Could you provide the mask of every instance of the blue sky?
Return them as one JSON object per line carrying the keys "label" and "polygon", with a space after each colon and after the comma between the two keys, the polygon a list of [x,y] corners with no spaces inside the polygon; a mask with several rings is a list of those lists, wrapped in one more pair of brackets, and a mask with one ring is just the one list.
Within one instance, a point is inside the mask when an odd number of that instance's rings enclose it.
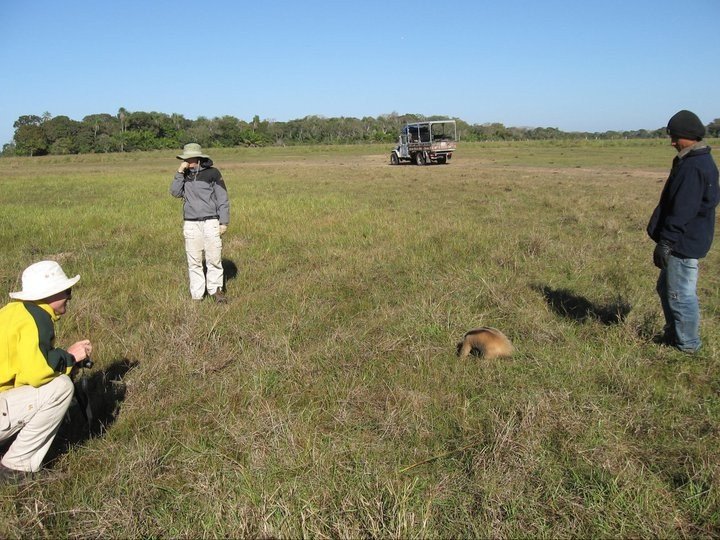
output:
{"label": "blue sky", "polygon": [[90,113],[117,113],[118,109],[179,113],[190,119],[230,115],[249,121],[254,117],[284,121],[309,115],[371,117],[393,112],[449,115],[473,123],[500,122],[508,126],[556,127],[562,130],[603,131],[662,127],[675,111],[685,108],[695,111],[706,124],[720,116],[720,41],[717,37],[720,0],[671,1],[667,0],[434,0],[393,1],[365,0],[248,1],[238,0],[175,1],[31,0],[26,2],[3,0],[0,9],[4,23],[0,38],[0,58],[3,68],[0,78],[0,145],[13,139],[13,123],[20,115],[49,113],[79,120]]}

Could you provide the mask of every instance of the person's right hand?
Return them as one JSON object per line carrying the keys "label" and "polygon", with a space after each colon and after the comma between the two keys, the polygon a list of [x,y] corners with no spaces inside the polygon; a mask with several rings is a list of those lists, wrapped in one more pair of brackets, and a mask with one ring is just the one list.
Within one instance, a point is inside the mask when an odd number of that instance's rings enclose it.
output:
{"label": "person's right hand", "polygon": [[667,266],[670,255],[671,255],[672,247],[667,241],[663,240],[657,243],[653,253],[653,261],[656,267],[662,270],[666,268]]}
{"label": "person's right hand", "polygon": [[188,168],[190,164],[186,161],[182,161],[179,167],[177,172],[180,173],[184,173],[187,168]]}
{"label": "person's right hand", "polygon": [[92,345],[90,340],[83,340],[73,344],[68,348],[67,352],[73,355],[76,363],[81,362],[88,358],[92,352]]}

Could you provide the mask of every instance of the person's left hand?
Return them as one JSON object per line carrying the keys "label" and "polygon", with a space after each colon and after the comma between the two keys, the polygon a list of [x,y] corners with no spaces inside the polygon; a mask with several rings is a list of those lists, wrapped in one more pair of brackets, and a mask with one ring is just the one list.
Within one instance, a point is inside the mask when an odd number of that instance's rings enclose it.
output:
{"label": "person's left hand", "polygon": [[226,224],[222,224],[220,225],[219,226],[219,234],[222,235],[227,231],[228,226]]}

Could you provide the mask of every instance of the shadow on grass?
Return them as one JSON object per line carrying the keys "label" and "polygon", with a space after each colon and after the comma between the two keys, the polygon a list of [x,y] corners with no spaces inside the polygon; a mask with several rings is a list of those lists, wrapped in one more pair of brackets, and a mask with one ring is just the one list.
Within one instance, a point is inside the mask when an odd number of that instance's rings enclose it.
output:
{"label": "shadow on grass", "polygon": [[138,361],[130,361],[126,357],[114,362],[104,370],[87,370],[74,380],[75,394],[64,420],[59,429],[55,440],[44,461],[48,463],[66,452],[73,446],[81,444],[87,440],[102,435],[116,419],[119,413],[120,405],[125,398],[126,386],[123,379],[129,370],[138,365]]}
{"label": "shadow on grass", "polygon": [[625,320],[632,308],[629,302],[619,296],[616,302],[604,305],[595,305],[586,298],[575,294],[566,289],[555,289],[542,285],[533,285],[532,288],[542,294],[551,309],[557,314],[581,323],[585,322],[590,319],[596,320],[605,325],[618,324]]}
{"label": "shadow on grass", "polygon": [[[227,291],[227,282],[236,278],[238,273],[238,268],[234,261],[224,258],[220,261],[223,269],[223,290]],[[207,277],[207,267],[206,262],[204,259],[202,264],[203,270],[203,274]]]}
{"label": "shadow on grass", "polygon": [[[238,273],[238,268],[234,261],[224,258],[220,261],[223,269],[223,289],[226,290],[227,282],[236,278]],[[203,273],[206,277],[207,273],[207,266],[205,260],[203,260]]]}
{"label": "shadow on grass", "polygon": [[223,287],[225,287],[228,281],[236,278],[238,273],[238,269],[236,264],[232,260],[223,258],[221,263],[223,268],[224,278],[224,282]]}

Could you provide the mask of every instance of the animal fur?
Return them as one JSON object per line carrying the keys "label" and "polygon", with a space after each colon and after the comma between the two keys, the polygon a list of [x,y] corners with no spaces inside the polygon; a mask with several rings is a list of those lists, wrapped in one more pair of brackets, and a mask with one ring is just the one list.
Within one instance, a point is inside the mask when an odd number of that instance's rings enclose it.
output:
{"label": "animal fur", "polygon": [[508,357],[512,355],[514,351],[514,347],[508,338],[500,331],[494,328],[486,327],[481,327],[469,331],[465,334],[462,341],[457,344],[458,357],[463,358],[472,353],[481,355],[487,359],[492,359],[500,357]]}

